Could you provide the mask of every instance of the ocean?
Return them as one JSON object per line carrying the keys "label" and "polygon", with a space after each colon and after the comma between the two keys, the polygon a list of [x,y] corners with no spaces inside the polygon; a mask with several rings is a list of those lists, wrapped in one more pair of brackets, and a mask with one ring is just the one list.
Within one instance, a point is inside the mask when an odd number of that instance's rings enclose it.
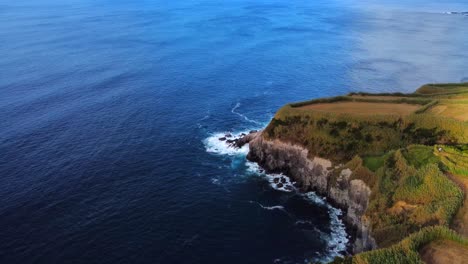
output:
{"label": "ocean", "polygon": [[411,92],[424,83],[468,81],[468,16],[460,12],[468,11],[468,3],[463,0],[453,0],[442,4],[434,0],[390,1],[312,0],[187,0],[183,1],[141,0],[60,0],[0,1],[0,263],[304,263],[308,261],[327,261],[347,253],[350,238],[341,219],[343,212],[329,205],[323,197],[290,189],[273,188],[273,180],[285,176],[265,174],[256,164],[244,160],[249,147],[234,150],[218,139],[228,133],[238,134],[265,127],[276,111],[285,103],[358,91],[375,92]]}

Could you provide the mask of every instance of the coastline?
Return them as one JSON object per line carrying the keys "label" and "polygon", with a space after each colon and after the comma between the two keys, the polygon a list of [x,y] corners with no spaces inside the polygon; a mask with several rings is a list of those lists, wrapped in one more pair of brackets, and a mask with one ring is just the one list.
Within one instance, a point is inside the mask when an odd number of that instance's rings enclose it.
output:
{"label": "coastline", "polygon": [[[287,175],[302,192],[312,191],[327,199],[328,203],[344,211],[343,219],[351,240],[349,255],[337,260],[333,263],[346,263],[350,260],[365,263],[398,262],[421,263],[421,248],[432,242],[444,239],[454,241],[464,248],[468,243],[460,231],[448,229],[453,220],[464,223],[466,207],[462,190],[446,173],[452,173],[466,176],[468,171],[467,134],[468,115],[462,113],[466,107],[462,99],[466,98],[468,83],[423,85],[411,94],[379,94],[353,93],[343,96],[324,98],[289,104],[282,107],[264,130],[237,140],[233,145],[240,147],[249,143],[247,159],[256,163],[267,172]],[[450,246],[444,244],[444,248],[449,251]]]}
{"label": "coastline", "polygon": [[312,160],[308,158],[308,151],[300,146],[288,144],[277,140],[271,141],[264,139],[261,131],[248,134],[233,142],[234,147],[242,147],[246,144],[249,144],[249,149],[247,157],[248,160],[257,164],[268,173],[281,173],[289,177],[299,185],[299,190],[303,193],[311,191],[322,197],[325,197],[328,203],[334,207],[342,210],[343,214],[340,217],[345,224],[347,234],[350,238],[347,248],[347,253],[356,254],[365,251],[377,248],[376,244],[370,233],[370,223],[362,217],[367,207],[370,194],[370,189],[360,180],[348,180],[352,171],[343,170],[347,172],[340,175],[339,179],[334,185],[330,181],[330,175],[333,164],[331,161],[323,158],[315,157]]}

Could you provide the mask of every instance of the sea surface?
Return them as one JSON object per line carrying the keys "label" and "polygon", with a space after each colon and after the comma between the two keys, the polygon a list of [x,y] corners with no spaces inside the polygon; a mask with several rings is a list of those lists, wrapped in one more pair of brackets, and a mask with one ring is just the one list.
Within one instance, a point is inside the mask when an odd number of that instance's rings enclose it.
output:
{"label": "sea surface", "polygon": [[0,263],[303,263],[307,261],[326,261],[346,253],[349,237],[340,218],[341,212],[313,193],[273,188],[272,180],[282,175],[267,175],[255,164],[244,161],[248,148],[233,150],[217,139],[227,132],[237,134],[264,127],[280,106],[290,102],[357,91],[378,92],[411,92],[423,83],[468,81],[468,16],[458,12],[468,11],[467,0],[438,1],[434,0],[389,1],[313,0],[111,0],[0,0]]}

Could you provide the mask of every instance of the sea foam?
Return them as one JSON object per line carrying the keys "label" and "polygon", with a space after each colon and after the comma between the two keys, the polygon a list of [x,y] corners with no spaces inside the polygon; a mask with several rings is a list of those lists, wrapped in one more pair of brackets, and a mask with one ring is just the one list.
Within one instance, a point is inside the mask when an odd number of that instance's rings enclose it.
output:
{"label": "sea foam", "polygon": [[[291,192],[296,191],[295,184],[296,182],[291,181],[291,179],[287,176],[283,174],[280,174],[266,173],[257,163],[248,161],[246,163],[247,168],[247,172],[261,176],[265,178],[269,183],[270,187],[276,190],[286,192]],[[281,183],[281,185],[278,184]]]}
{"label": "sea foam", "polygon": [[325,198],[322,198],[314,192],[309,192],[304,195],[308,198],[307,199],[315,204],[326,207],[330,216],[330,225],[331,233],[328,234],[322,233],[321,237],[327,242],[327,254],[321,257],[321,261],[327,262],[332,261],[336,257],[343,257],[342,253],[346,251],[349,240],[348,235],[346,231],[346,227],[341,218],[342,214],[342,210],[334,207],[327,203]]}
{"label": "sea foam", "polygon": [[[327,251],[320,255],[319,261],[327,262],[331,261],[336,257],[343,256],[343,252],[346,251],[349,241],[345,226],[341,218],[342,214],[342,210],[334,207],[329,204],[325,198],[319,196],[314,192],[308,192],[304,194],[304,198],[313,203],[319,206],[327,207],[330,218],[330,233],[325,233],[315,228],[315,230],[320,233],[320,237],[327,243]],[[246,156],[249,150],[248,143],[241,148],[236,148],[226,141],[237,139],[248,133],[248,130],[235,133],[220,133],[222,132],[214,133],[204,140],[204,144],[207,152],[220,155],[224,155],[236,157]],[[262,177],[268,181],[270,187],[276,190],[284,192],[296,192],[295,183],[287,176],[283,174],[267,173],[256,162],[245,161],[246,173],[248,174]],[[279,210],[289,214],[286,210],[284,206],[280,205],[266,206],[254,201],[248,202],[258,204],[262,209],[269,210]],[[252,121],[245,116],[234,111],[241,105],[238,104],[230,111],[242,117],[247,121]],[[304,220],[296,220],[295,225],[311,224],[311,222]],[[212,179],[213,184],[220,184],[219,179]]]}
{"label": "sea foam", "polygon": [[[238,156],[246,156],[249,150],[247,143],[241,148],[234,147],[230,145],[227,141],[228,140],[233,140],[241,137],[242,134],[246,134],[248,132],[240,132],[238,133],[214,133],[204,140],[204,144],[207,152],[221,155]],[[227,138],[226,135],[231,134],[232,136]],[[220,140],[220,138],[225,138],[225,140]]]}

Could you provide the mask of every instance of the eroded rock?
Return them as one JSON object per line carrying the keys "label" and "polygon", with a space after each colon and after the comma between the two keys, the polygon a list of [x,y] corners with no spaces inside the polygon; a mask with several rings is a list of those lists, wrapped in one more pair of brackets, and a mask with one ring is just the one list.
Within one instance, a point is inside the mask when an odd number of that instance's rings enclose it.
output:
{"label": "eroded rock", "polygon": [[[376,248],[375,240],[371,237],[370,222],[363,216],[366,210],[369,202],[371,190],[363,181],[355,179],[351,180],[352,171],[348,169],[343,169],[335,182],[331,181],[331,171],[334,167],[331,161],[320,157],[309,158],[307,149],[276,140],[273,141],[264,139],[260,132],[254,132],[241,139],[237,144],[249,144],[250,148],[247,158],[251,161],[257,162],[263,168],[268,172],[283,173],[290,177],[295,183],[296,186],[300,186],[304,191],[315,191],[319,194],[328,198],[332,203],[341,208],[345,211],[344,221],[354,230],[353,253],[357,253]],[[277,182],[275,177],[274,181],[278,188],[283,187],[286,180],[281,179]]]}

